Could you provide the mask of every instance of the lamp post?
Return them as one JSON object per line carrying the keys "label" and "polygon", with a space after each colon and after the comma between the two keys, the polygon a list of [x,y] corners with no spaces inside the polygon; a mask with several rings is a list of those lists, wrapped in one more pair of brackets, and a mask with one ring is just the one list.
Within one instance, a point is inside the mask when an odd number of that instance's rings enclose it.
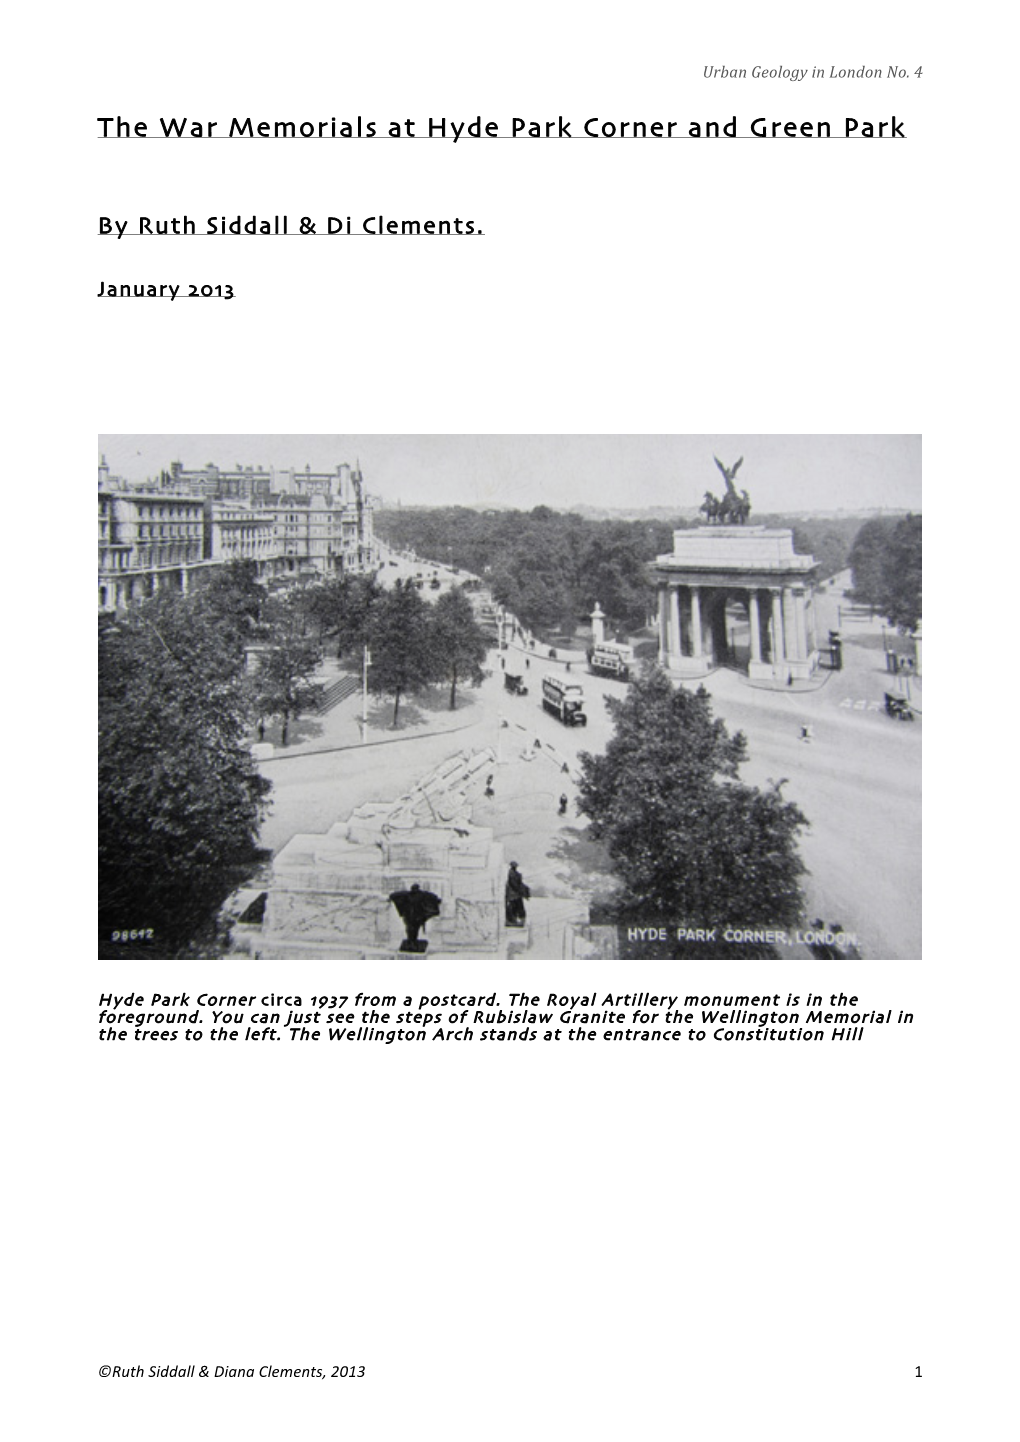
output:
{"label": "lamp post", "polygon": [[363,689],[361,727],[362,732],[361,739],[361,744],[365,744],[367,737],[368,686],[367,681],[369,667],[372,663],[370,651],[366,643],[363,647]]}

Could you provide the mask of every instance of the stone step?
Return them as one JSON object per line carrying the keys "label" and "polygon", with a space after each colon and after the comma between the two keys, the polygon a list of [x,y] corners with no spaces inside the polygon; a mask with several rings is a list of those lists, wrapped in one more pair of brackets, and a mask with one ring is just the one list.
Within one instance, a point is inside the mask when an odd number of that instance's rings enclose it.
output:
{"label": "stone step", "polygon": [[277,961],[294,960],[349,961],[357,960],[404,961],[416,964],[450,960],[464,961],[469,960],[489,961],[501,959],[500,951],[485,952],[474,948],[430,944],[429,951],[422,953],[401,952],[398,947],[347,947],[333,943],[277,940],[263,935],[258,927],[234,927],[234,940],[236,949],[247,953],[255,959]]}
{"label": "stone step", "polygon": [[356,676],[346,676],[328,686],[317,709],[318,714],[325,714],[341,702],[360,690],[361,683]]}
{"label": "stone step", "polygon": [[505,941],[505,953],[506,959],[513,959],[527,954],[531,947],[531,926],[527,923],[521,927],[505,927],[504,931]]}
{"label": "stone step", "polygon": [[588,906],[583,900],[559,897],[532,897],[527,903],[527,925],[524,929],[506,928],[505,933],[508,957],[553,961],[567,958],[571,953],[571,944],[568,938],[569,930],[588,921]]}

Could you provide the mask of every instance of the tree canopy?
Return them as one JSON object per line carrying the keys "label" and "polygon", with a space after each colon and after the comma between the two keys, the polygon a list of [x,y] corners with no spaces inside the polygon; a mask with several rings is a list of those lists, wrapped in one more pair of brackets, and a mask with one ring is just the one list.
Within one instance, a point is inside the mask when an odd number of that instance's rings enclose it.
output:
{"label": "tree canopy", "polygon": [[889,621],[906,633],[916,630],[922,618],[922,520],[920,516],[909,515],[901,520],[893,531],[888,548],[884,602],[884,611]]}
{"label": "tree canopy", "polygon": [[479,685],[487,674],[483,665],[489,648],[489,644],[477,621],[471,602],[461,588],[456,587],[441,595],[436,601],[432,610],[430,633],[430,645],[435,674],[450,683],[450,710],[456,709],[457,684]]}
{"label": "tree canopy", "polygon": [[436,659],[432,649],[430,631],[431,609],[412,580],[397,580],[391,589],[381,592],[373,603],[368,616],[367,638],[372,660],[368,673],[368,688],[376,694],[391,695],[394,699],[392,726],[397,726],[401,697],[421,690],[438,678]]}
{"label": "tree canopy", "polygon": [[99,617],[99,795],[100,945],[107,949],[115,932],[151,929],[163,955],[168,955],[206,924],[220,903],[258,859],[257,837],[270,785],[258,773],[244,742],[248,702],[239,655],[230,631],[210,619],[201,596],[151,599],[119,617]]}
{"label": "tree canopy", "polygon": [[245,646],[257,639],[267,594],[258,579],[258,568],[253,560],[233,560],[225,565],[213,568],[199,583],[197,604],[206,618],[220,629],[222,637],[243,652]]}
{"label": "tree canopy", "polygon": [[886,616],[890,624],[908,633],[917,629],[922,617],[922,517],[911,514],[900,519],[876,518],[865,523],[858,532],[850,552],[854,598]]}
{"label": "tree canopy", "polygon": [[336,642],[338,659],[349,649],[362,646],[366,640],[369,612],[381,592],[376,573],[364,575],[343,575],[329,577],[320,584],[309,589],[305,597],[308,613],[318,626],[322,635],[332,635]]}
{"label": "tree canopy", "polygon": [[263,609],[262,639],[257,654],[257,666],[252,680],[256,711],[260,717],[279,715],[282,721],[281,744],[287,745],[290,722],[315,706],[322,693],[322,687],[311,680],[320,663],[321,654],[317,641],[306,632],[307,610],[300,593],[269,598]]}
{"label": "tree canopy", "polygon": [[674,956],[770,955],[771,947],[726,946],[721,933],[728,927],[786,927],[799,921],[803,906],[799,879],[805,870],[795,843],[807,820],[795,805],[783,800],[780,786],[761,790],[739,782],[738,771],[747,754],[743,733],[730,734],[723,721],[713,718],[711,701],[705,689],[675,688],[662,670],[652,666],[631,681],[625,699],[607,699],[615,731],[602,756],[581,753],[580,811],[591,819],[591,834],[605,844],[623,888],[617,914],[620,922],[718,930],[715,944],[677,942]]}

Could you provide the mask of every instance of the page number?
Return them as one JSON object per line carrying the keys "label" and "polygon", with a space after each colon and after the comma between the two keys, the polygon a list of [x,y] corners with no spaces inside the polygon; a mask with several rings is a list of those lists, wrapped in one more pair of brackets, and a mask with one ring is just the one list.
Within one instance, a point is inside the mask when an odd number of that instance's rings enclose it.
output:
{"label": "page number", "polygon": [[922,1375],[920,1366],[918,1365],[916,1368],[916,1377],[920,1379]]}

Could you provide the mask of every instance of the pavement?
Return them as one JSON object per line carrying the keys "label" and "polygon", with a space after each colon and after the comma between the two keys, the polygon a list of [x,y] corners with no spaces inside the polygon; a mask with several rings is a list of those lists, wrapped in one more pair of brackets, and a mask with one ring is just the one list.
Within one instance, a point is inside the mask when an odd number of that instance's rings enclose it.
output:
{"label": "pavement", "polygon": [[[367,744],[361,743],[361,695],[351,696],[325,716],[302,718],[292,730],[294,744],[259,764],[274,786],[272,810],[263,828],[263,843],[275,852],[297,832],[324,831],[359,804],[396,798],[436,764],[458,751],[491,746],[498,756],[492,800],[480,799],[473,820],[494,830],[532,889],[536,914],[523,954],[545,959],[561,955],[563,928],[576,917],[576,903],[587,903],[613,886],[605,855],[588,838],[575,806],[578,751],[603,749],[613,730],[602,697],[624,695],[622,683],[588,674],[578,651],[571,659],[572,672],[584,681],[588,726],[567,728],[540,706],[543,671],[565,672],[566,652],[557,661],[516,643],[502,654],[508,669],[523,675],[530,694],[516,697],[504,691],[500,652],[489,652],[490,674],[480,687],[459,689],[457,710],[449,711],[446,687],[401,701],[399,730],[391,730],[392,702],[369,698]],[[899,723],[884,714],[883,697],[896,681],[885,669],[882,623],[851,607],[838,584],[817,595],[819,635],[840,628],[844,642],[844,671],[819,673],[809,690],[761,690],[737,671],[719,670],[704,680],[719,716],[747,735],[749,758],[740,774],[751,785],[783,781],[783,795],[800,806],[812,825],[802,837],[807,915],[857,935],[862,957],[909,958],[921,956],[921,723]],[[920,711],[921,681],[911,677],[911,703]],[[334,678],[340,668],[330,661],[321,679]],[[558,800],[568,794],[568,813],[559,816]],[[808,957],[806,947],[794,946],[788,954]]]}

